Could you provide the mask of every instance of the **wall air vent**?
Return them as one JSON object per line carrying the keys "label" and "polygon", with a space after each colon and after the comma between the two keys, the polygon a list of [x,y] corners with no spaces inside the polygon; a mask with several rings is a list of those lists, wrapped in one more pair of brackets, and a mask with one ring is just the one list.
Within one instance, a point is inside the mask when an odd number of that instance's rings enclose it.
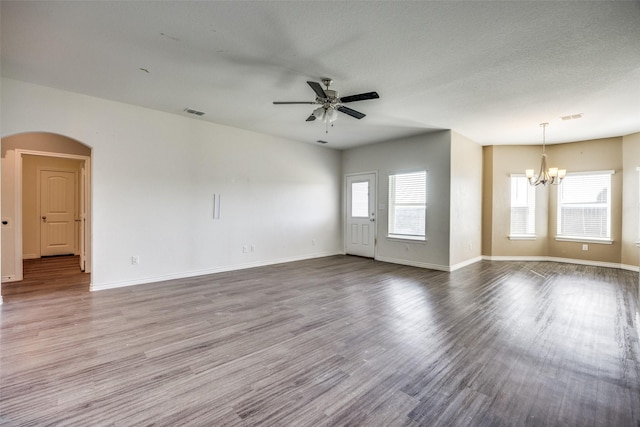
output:
{"label": "wall air vent", "polygon": [[201,111],[196,110],[191,108],[185,108],[184,111],[190,114],[193,114],[199,116],[203,116],[205,113]]}
{"label": "wall air vent", "polygon": [[322,144],[326,144],[329,142],[322,140],[318,140],[315,142]]}

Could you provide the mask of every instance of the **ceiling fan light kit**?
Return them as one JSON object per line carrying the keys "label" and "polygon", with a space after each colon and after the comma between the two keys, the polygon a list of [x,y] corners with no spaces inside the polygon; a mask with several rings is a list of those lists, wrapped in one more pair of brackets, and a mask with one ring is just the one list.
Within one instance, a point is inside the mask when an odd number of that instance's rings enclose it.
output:
{"label": "ceiling fan light kit", "polygon": [[542,184],[543,185],[560,185],[566,174],[566,169],[560,169],[555,167],[551,168],[548,168],[547,163],[547,157],[545,151],[545,147],[546,143],[545,138],[546,128],[550,123],[541,123],[540,125],[543,129],[543,146],[540,170],[537,176],[534,176],[534,169],[527,169],[525,172],[527,178],[530,185],[535,186]]}
{"label": "ceiling fan light kit", "polygon": [[366,116],[365,114],[342,105],[346,103],[374,99],[378,99],[379,95],[375,92],[368,92],[344,97],[340,97],[338,91],[328,89],[334,80],[328,78],[323,78],[322,82],[327,89],[323,89],[319,82],[307,81],[307,83],[316,94],[316,98],[314,102],[302,101],[275,101],[272,103],[277,105],[286,104],[304,104],[319,105],[305,121],[309,121],[322,120],[327,126],[326,132],[328,133],[328,128],[329,124],[333,125],[338,116],[337,111],[341,112],[357,119],[361,119]]}

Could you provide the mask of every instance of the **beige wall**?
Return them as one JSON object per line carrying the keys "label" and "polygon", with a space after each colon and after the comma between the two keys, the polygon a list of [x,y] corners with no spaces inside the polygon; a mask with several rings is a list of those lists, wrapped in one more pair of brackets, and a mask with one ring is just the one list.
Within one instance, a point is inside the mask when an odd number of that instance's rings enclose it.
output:
{"label": "beige wall", "polygon": [[625,265],[638,265],[639,255],[639,250],[635,244],[637,240],[640,240],[640,198],[639,177],[640,173],[637,169],[640,165],[640,133],[637,133],[623,137],[622,147],[623,159],[623,182],[622,235],[621,262]]}
{"label": "beige wall", "polygon": [[570,242],[556,241],[554,237],[557,229],[557,187],[550,187],[549,208],[549,256],[612,263],[616,264],[621,262],[622,206],[622,138],[618,137],[555,145],[548,147],[549,158],[551,163],[566,168],[568,172],[575,172],[613,170],[611,200],[612,205],[611,216],[611,236],[614,244],[600,244],[588,243],[588,251],[582,251],[583,242]]}
{"label": "beige wall", "polygon": [[[40,251],[40,232],[41,228],[39,206],[39,175],[41,169],[74,171],[79,178],[81,167],[83,162],[79,160],[28,155],[24,155],[22,166],[22,182],[23,186],[22,201],[23,259],[38,258],[41,256]],[[76,230],[75,236],[76,242],[75,241],[76,254],[78,246],[78,233]],[[76,196],[76,205],[79,200]],[[76,189],[80,188],[76,183]]]}
{"label": "beige wall", "polygon": [[482,191],[482,243],[481,254],[492,257],[493,253],[492,245],[493,239],[493,186],[493,168],[494,146],[483,146],[483,168]]}
{"label": "beige wall", "polygon": [[1,227],[1,248],[2,255],[1,260],[2,280],[15,280],[18,275],[16,269],[16,265],[23,260],[16,258],[16,246],[18,242],[16,238],[17,222],[14,215],[15,197],[15,177],[13,165],[15,164],[15,151],[11,150],[1,160],[1,170],[2,187],[0,192],[1,200],[1,214],[3,223]]}
{"label": "beige wall", "polygon": [[[536,239],[532,241],[509,240],[510,214],[510,197],[509,174],[522,173],[528,168],[538,169],[540,164],[541,146],[501,146],[483,147],[484,178],[483,211],[483,255],[495,257],[553,257],[634,266],[638,266],[638,256],[635,241],[637,234],[638,177],[635,164],[640,161],[640,133],[626,137],[609,138],[548,146],[547,150],[549,166],[565,168],[570,172],[614,170],[612,178],[612,233],[613,245],[588,243],[589,250],[582,251],[582,242],[561,242],[555,240],[557,196],[557,187],[536,187]],[[623,210],[623,184],[626,189]]]}
{"label": "beige wall", "polygon": [[450,265],[454,266],[476,258],[481,255],[482,236],[481,232],[482,224],[482,146],[458,133],[451,131],[451,157],[450,234]]}
{"label": "beige wall", "polygon": [[[490,217],[484,220],[485,227],[483,231],[483,248],[490,248],[491,253],[483,252],[483,255],[498,256],[546,256],[548,232],[547,219],[549,188],[542,186],[536,187],[536,240],[510,240],[510,178],[512,174],[523,174],[526,169],[530,168],[539,169],[541,157],[541,147],[535,146],[512,146],[500,145],[485,149],[483,153],[491,158],[485,160],[485,166],[493,168],[485,170],[484,177],[492,184],[491,193],[484,196],[485,212],[490,213]],[[549,159],[553,164],[553,158]]]}

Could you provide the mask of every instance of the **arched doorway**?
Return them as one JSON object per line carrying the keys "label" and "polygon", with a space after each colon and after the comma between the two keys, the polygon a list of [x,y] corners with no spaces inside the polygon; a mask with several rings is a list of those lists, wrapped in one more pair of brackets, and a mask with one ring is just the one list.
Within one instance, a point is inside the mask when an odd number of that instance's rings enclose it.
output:
{"label": "arched doorway", "polygon": [[[91,270],[91,148],[80,142],[62,135],[44,132],[28,132],[2,138],[2,263],[1,274],[3,283],[19,281],[23,280],[23,260],[39,258],[45,256],[72,252],[77,258],[80,269],[88,274]],[[46,203],[39,200],[49,200],[44,195],[45,191],[44,176],[51,177],[53,170],[55,177],[66,176],[73,182],[66,193],[73,191],[75,199],[72,203],[72,211],[64,224],[58,216],[54,222],[40,211]],[[43,237],[52,236],[55,241],[52,247],[61,247],[56,239],[66,233],[58,233],[66,227],[71,232],[66,250],[55,252],[40,249]],[[55,196],[66,191],[62,190],[52,190]]]}

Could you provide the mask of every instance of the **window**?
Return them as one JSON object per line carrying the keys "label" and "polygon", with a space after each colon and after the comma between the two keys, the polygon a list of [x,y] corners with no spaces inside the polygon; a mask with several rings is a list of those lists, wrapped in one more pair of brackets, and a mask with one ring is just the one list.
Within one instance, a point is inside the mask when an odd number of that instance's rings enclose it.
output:
{"label": "window", "polygon": [[353,182],[351,192],[351,218],[369,218],[369,181],[363,181],[361,182]]}
{"label": "window", "polygon": [[426,240],[425,230],[426,228],[426,186],[427,171],[420,171],[418,172],[393,174],[389,176],[389,200],[388,237],[417,240]]}
{"label": "window", "polygon": [[535,239],[535,187],[530,185],[525,175],[511,175],[511,204],[510,239]]}
{"label": "window", "polygon": [[611,242],[611,176],[614,171],[606,171],[602,172],[576,173],[567,175],[558,189],[557,236],[559,240],[570,240]]}

